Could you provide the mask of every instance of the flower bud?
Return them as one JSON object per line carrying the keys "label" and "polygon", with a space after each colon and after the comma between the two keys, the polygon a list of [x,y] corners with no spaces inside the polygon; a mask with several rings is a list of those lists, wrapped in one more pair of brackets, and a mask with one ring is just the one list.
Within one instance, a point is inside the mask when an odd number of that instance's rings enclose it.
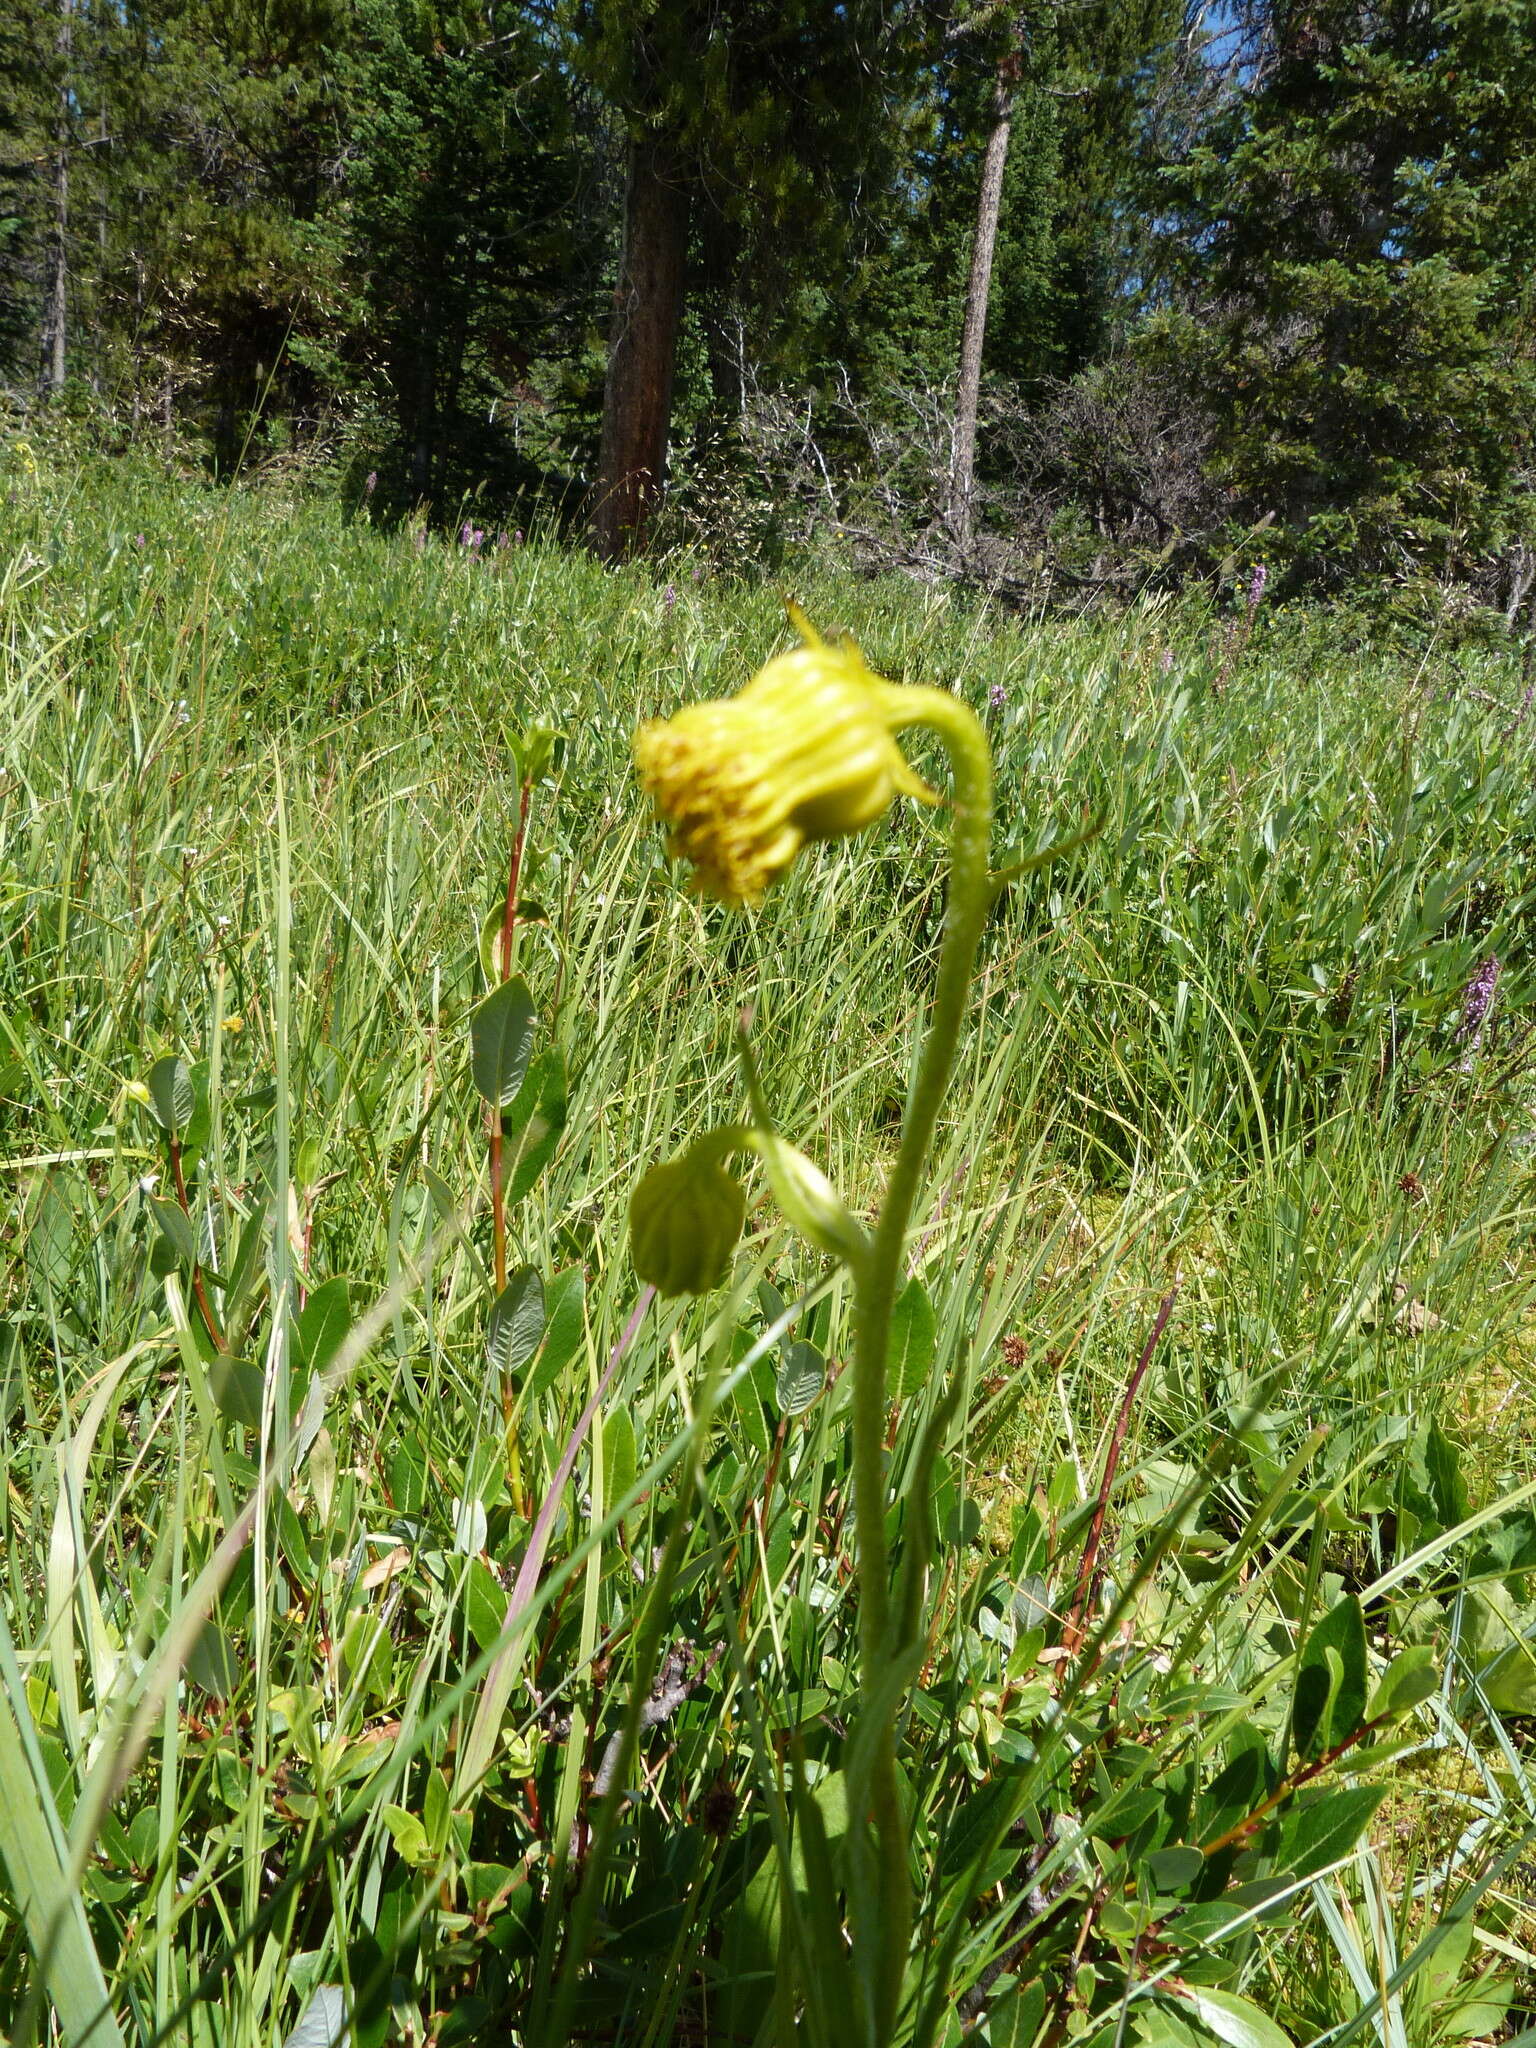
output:
{"label": "flower bud", "polygon": [[746,1198],[743,1186],[701,1146],[652,1168],[636,1186],[629,1204],[630,1255],[637,1275],[664,1296],[705,1294],[722,1282],[744,1225]]}
{"label": "flower bud", "polygon": [[808,1157],[770,1130],[759,1128],[754,1135],[754,1145],[763,1161],[778,1205],[787,1221],[816,1248],[844,1262],[855,1263],[868,1249],[868,1236],[824,1173]]}

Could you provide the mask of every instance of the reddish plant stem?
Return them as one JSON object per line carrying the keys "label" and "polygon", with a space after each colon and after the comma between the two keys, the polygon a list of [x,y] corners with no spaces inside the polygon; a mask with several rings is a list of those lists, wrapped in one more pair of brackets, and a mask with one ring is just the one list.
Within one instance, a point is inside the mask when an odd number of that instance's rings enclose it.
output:
{"label": "reddish plant stem", "polygon": [[[510,859],[502,923],[498,944],[501,982],[510,979],[521,870],[533,785],[525,778],[521,784],[518,823]],[[499,1295],[507,1285],[506,1229],[503,1192],[502,1115],[500,1104],[489,1105],[490,1130],[489,1161],[496,1288]],[[503,1386],[503,1405],[509,1422],[511,1391]]]}
{"label": "reddish plant stem", "polygon": [[1228,1847],[1247,1839],[1276,1808],[1296,1791],[1322,1774],[1352,1749],[1377,1731],[1392,1718],[1388,1711],[1365,1722],[1310,1763],[1288,1773],[1277,1789],[1255,1809],[1214,1841],[1200,1845],[1202,1855],[1209,1857]]}
{"label": "reddish plant stem", "polygon": [[[745,1617],[756,1587],[761,1568],[762,1549],[766,1546],[766,1518],[776,1482],[786,1437],[787,1418],[780,1419],[766,1466],[762,1491],[752,1510],[759,1541],[744,1595],[738,1609],[745,1630]],[[706,1602],[701,1619],[712,1615],[720,1596],[720,1588],[728,1582],[740,1552],[742,1538],[738,1537],[726,1565]]]}
{"label": "reddish plant stem", "polygon": [[1172,1312],[1179,1290],[1176,1285],[1162,1300],[1150,1335],[1125,1390],[1103,1469],[1096,1505],[1077,1581],[1071,1612],[1063,1636],[1064,1647],[1074,1652],[1081,1647],[1084,1634],[1082,1622],[1094,1594],[1104,1522],[1124,1440],[1135,1399]]}

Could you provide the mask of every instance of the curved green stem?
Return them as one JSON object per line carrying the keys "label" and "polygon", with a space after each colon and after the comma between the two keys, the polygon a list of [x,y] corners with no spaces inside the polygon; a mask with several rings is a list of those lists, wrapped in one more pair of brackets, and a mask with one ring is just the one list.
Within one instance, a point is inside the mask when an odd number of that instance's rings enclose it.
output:
{"label": "curved green stem", "polygon": [[867,2040],[875,2048],[892,2039],[910,1943],[912,1896],[896,1763],[895,1726],[904,1680],[892,1662],[907,1645],[890,1641],[892,1595],[886,1534],[885,1423],[887,1403],[886,1366],[893,1306],[901,1279],[908,1230],[945,1092],[953,1071],[971,984],[975,952],[994,895],[989,863],[992,810],[992,765],[982,726],[960,700],[940,690],[891,688],[889,702],[895,724],[926,724],[938,733],[951,759],[954,787],[949,893],[933,1003],[923,1049],[910,1092],[897,1156],[869,1250],[852,1265],[857,1309],[853,1403],[853,1470],[860,1614],[860,1683],[867,1793],[850,1842],[851,1867],[862,1876],[852,1887],[854,1950],[863,1989]]}
{"label": "curved green stem", "polygon": [[924,724],[936,731],[949,754],[954,780],[949,893],[935,990],[926,1040],[906,1108],[900,1145],[869,1252],[855,1271],[857,1314],[853,1407],[853,1467],[858,1546],[861,1668],[867,1697],[889,1646],[890,1588],[885,1526],[884,1438],[889,1331],[911,1217],[944,1094],[952,1074],[971,983],[975,951],[993,898],[989,863],[992,814],[992,764],[983,727],[961,700],[936,688],[892,688],[890,707],[903,725]]}

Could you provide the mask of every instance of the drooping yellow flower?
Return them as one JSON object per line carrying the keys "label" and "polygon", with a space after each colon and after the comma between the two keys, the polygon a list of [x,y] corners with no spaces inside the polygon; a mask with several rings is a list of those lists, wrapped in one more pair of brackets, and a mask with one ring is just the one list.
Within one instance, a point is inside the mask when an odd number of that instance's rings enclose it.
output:
{"label": "drooping yellow flower", "polygon": [[688,705],[670,718],[642,723],[632,745],[641,782],[669,828],[671,851],[693,863],[700,888],[730,904],[756,904],[808,842],[856,834],[878,821],[898,792],[933,801],[933,795],[905,762],[892,734],[905,723],[902,689],[873,674],[852,642],[824,643],[793,606],[790,615],[807,644],[770,660],[735,697]]}

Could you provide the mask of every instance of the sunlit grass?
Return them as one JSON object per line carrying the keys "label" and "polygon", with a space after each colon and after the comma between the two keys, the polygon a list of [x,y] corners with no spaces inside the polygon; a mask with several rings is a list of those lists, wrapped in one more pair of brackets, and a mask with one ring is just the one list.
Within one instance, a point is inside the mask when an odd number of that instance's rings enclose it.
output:
{"label": "sunlit grass", "polygon": [[[460,1842],[442,1787],[549,1479],[635,1301],[622,1220],[637,1175],[742,1102],[732,1036],[745,1008],[779,1126],[865,1211],[883,1189],[944,904],[940,824],[910,807],[865,839],[806,861],[750,920],[685,894],[634,791],[627,746],[635,718],[741,682],[786,635],[776,591],[681,563],[612,575],[549,545],[467,552],[342,522],[329,506],[210,492],[125,472],[19,486],[0,516],[0,1163],[9,1200],[0,1329],[8,1698],[25,1703],[34,1798],[84,1882],[85,1926],[126,2040],[280,2042],[316,1986],[383,1982],[399,2039],[499,2025],[558,1970],[559,1885],[622,1694],[644,1562],[665,1538],[682,1442],[705,1360],[740,1358],[752,1337],[825,1274],[756,1198],[729,1294],[641,1325],[559,1511],[538,1627],[495,1784]],[[852,629],[884,674],[954,684],[988,720],[1001,781],[999,866],[1103,819],[1090,846],[1001,894],[910,1260],[934,1303],[937,1366],[972,1392],[947,1449],[933,1718],[914,1735],[939,1836],[997,1766],[978,1744],[984,1628],[1024,1514],[1037,1506],[1067,1596],[1111,1430],[1159,1299],[1180,1298],[1129,1423],[1109,1541],[1126,1562],[1182,1500],[1184,1519],[1126,1621],[1150,1654],[1207,1612],[1196,1663],[1239,1695],[1268,1685],[1257,1656],[1327,1594],[1369,1589],[1402,1562],[1400,1480],[1435,1421],[1461,1445],[1471,1514],[1529,1479],[1532,1122],[1521,1040],[1531,969],[1532,748],[1512,657],[1439,647],[1418,660],[1342,645],[1326,620],[1267,620],[1217,697],[1218,638],[1198,607],[1033,625],[944,592],[848,580],[826,566],[796,588],[813,617]],[[760,1852],[791,1729],[834,1726],[847,1667],[845,1290],[838,1280],[792,1326],[831,1362],[832,1386],[801,1415],[773,1391],[777,1346],[707,1440],[713,1506],[691,1530],[678,1622],[717,1674],[679,1709],[625,1850],[646,1880],[615,1895],[583,2025],[623,2040],[682,2039],[758,1958],[703,1935]],[[535,719],[566,735],[557,779],[535,792],[523,965],[570,1085],[561,1145],[511,1221],[513,1261],[585,1277],[567,1353],[521,1401],[513,1455],[484,1353],[490,1260],[483,1113],[468,1073],[480,925],[502,888],[518,790],[508,739]],[[1483,1828],[1432,1904],[1488,1879],[1477,1923],[1518,1952],[1531,1938],[1496,1867],[1536,1815],[1522,1758],[1526,1699],[1476,1617],[1471,1538],[1370,1606],[1372,1627],[1433,1640],[1445,1678],[1417,1730],[1451,1808],[1475,1773]],[[382,1300],[379,1329],[336,1388],[302,1465],[274,1491],[129,1780],[87,1840],[68,1842],[69,1820],[238,1505],[259,1492],[275,1439],[257,1426],[280,1367],[300,1387],[331,1358],[323,1332],[269,1315],[290,1271],[308,1296],[344,1278],[352,1319]],[[1300,1893],[1305,1943],[1263,1932],[1228,1981],[1306,2039],[1363,2012],[1347,1943],[1379,1882],[1403,1941],[1427,1924],[1413,1881],[1451,1856],[1458,1831],[1432,1815],[1410,1856],[1391,1803],[1364,1858]],[[211,1105],[190,1178],[189,1219],[240,1369],[208,1369],[185,1288],[165,1287],[151,1202],[171,1195],[163,1136],[128,1090],[167,1052],[197,1069]],[[37,1991],[12,1887],[0,1900],[0,2015]],[[1458,1035],[1465,983],[1490,953],[1503,965],[1491,1027],[1476,1047]],[[1505,1630],[1533,1654],[1515,1509]],[[1120,1966],[1104,1948],[1073,2029],[1090,2038]],[[909,1399],[892,1442],[899,1473],[931,1399]],[[966,1949],[978,1980],[993,1950],[980,1912]],[[1177,1741],[1148,1695],[1148,1743]],[[699,1814],[724,1800],[718,1858]],[[1433,2039],[1439,1989],[1406,2039]]]}

